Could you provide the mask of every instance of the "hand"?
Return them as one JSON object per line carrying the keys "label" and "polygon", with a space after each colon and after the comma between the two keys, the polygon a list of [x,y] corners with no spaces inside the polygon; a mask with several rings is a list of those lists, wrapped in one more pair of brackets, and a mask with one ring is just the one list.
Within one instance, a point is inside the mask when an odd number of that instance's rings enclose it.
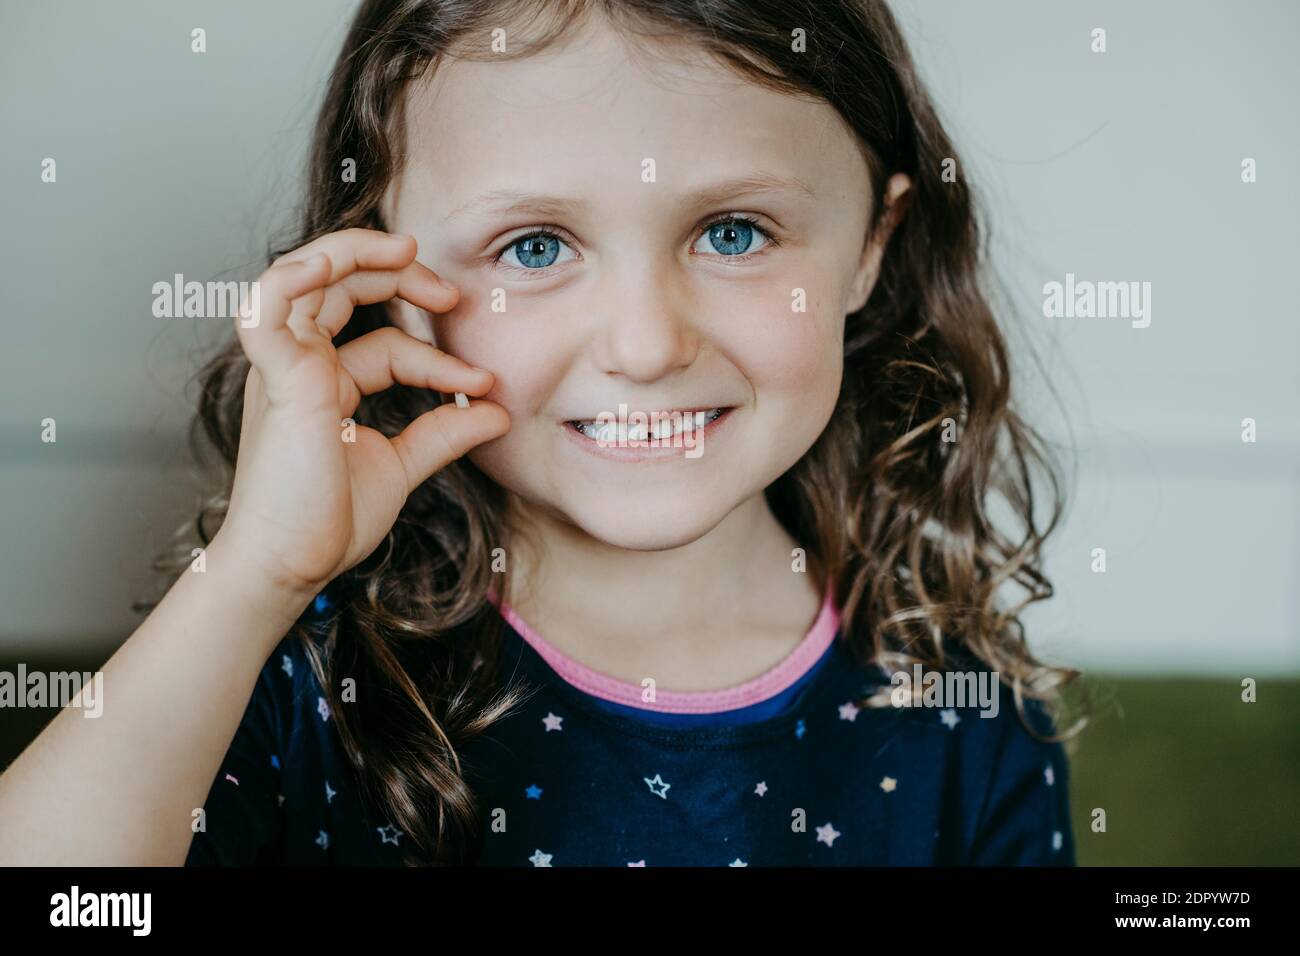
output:
{"label": "hand", "polygon": [[353,416],[361,397],[398,384],[481,397],[492,387],[493,376],[391,326],[371,332],[335,349],[332,339],[350,319],[354,306],[400,298],[430,312],[447,312],[457,303],[460,291],[443,285],[432,271],[416,261],[415,238],[359,228],[328,234],[277,260],[259,278],[260,309],[245,301],[235,322],[240,343],[252,366],[247,379],[239,450],[230,504],[220,533],[225,549],[276,585],[310,595],[373,552],[392,526],[409,494],[432,474],[479,444],[507,433],[509,414],[497,403],[477,399],[464,408],[448,402],[418,417],[392,440],[370,428],[355,425],[355,442],[344,442],[343,420]]}

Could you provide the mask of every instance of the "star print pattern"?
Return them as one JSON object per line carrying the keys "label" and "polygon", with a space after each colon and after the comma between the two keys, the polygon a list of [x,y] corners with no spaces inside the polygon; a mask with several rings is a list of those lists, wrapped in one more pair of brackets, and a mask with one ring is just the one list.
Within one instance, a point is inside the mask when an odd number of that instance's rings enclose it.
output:
{"label": "star print pattern", "polygon": [[660,775],[656,774],[655,778],[644,778],[652,793],[666,800],[667,798],[667,791],[671,785],[662,780]]}
{"label": "star print pattern", "polygon": [[[878,689],[874,675],[834,647],[808,686],[781,708],[746,723],[727,714],[706,726],[655,724],[608,713],[554,671],[511,631],[500,664],[504,673],[522,672],[540,692],[494,726],[462,755],[484,821],[479,865],[746,866],[988,864],[1074,865],[1074,842],[1068,812],[1068,763],[1060,746],[1029,736],[1006,697],[996,719],[967,720],[966,708],[864,709],[854,702]],[[308,865],[400,865],[411,844],[396,821],[364,798],[339,742],[326,697],[296,640],[285,640],[269,658],[205,803],[209,829],[195,835],[187,864],[275,862]],[[806,830],[790,826],[792,808],[813,808],[822,822]]]}

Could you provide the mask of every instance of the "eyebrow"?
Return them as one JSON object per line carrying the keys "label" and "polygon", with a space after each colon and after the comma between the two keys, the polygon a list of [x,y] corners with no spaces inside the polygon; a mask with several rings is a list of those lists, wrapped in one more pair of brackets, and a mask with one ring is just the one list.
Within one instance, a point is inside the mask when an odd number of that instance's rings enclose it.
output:
{"label": "eyebrow", "polygon": [[[532,194],[512,189],[496,189],[482,194],[459,206],[446,217],[447,222],[461,218],[472,212],[480,212],[486,215],[505,216],[528,214],[544,217],[557,217],[576,214],[586,208],[587,202],[583,199]],[[757,173],[752,175],[729,179],[704,186],[683,197],[683,201],[689,209],[721,204],[736,197],[769,193],[791,192],[816,200],[816,193],[807,183],[795,177],[784,177],[766,173]]]}

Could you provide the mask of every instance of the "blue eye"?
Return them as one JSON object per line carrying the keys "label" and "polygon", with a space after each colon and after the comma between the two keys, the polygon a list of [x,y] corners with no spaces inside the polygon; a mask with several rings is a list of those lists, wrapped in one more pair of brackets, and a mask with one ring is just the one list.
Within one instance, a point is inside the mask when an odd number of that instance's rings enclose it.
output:
{"label": "blue eye", "polygon": [[[773,237],[760,227],[756,221],[745,216],[731,215],[714,221],[707,228],[700,240],[707,239],[715,252],[727,258],[739,257],[755,252],[770,243],[775,244]],[[756,247],[753,245],[756,235],[762,238],[762,244]]]}
{"label": "blue eye", "polygon": [[[501,252],[497,257],[498,261],[510,254],[514,254],[519,267],[530,270],[544,269],[557,261],[563,241],[559,235],[545,228],[540,229],[518,239]],[[514,263],[506,262],[513,267]]]}

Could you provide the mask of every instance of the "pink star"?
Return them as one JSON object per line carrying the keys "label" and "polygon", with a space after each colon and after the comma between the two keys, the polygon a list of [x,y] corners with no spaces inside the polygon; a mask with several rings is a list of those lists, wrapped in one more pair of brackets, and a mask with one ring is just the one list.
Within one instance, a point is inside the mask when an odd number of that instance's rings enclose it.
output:
{"label": "pink star", "polygon": [[754,793],[762,797],[767,791],[767,786],[765,782],[761,782],[756,785]]}
{"label": "pink star", "polygon": [[835,830],[832,824],[829,822],[823,826],[816,828],[817,835],[817,842],[823,842],[828,846],[832,846],[835,839],[842,835],[842,834]]}
{"label": "pink star", "polygon": [[548,715],[542,719],[545,726],[546,732],[555,731],[562,731],[561,723],[563,719],[548,711]]}
{"label": "pink star", "polygon": [[849,702],[842,705],[838,708],[840,719],[854,722],[860,710],[855,704]]}

